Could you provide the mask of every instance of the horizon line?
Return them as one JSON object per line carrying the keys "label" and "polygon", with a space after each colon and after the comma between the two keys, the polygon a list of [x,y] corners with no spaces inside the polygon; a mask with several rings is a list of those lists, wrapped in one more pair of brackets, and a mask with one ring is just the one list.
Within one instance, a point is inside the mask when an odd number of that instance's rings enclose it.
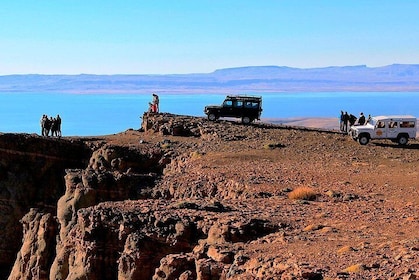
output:
{"label": "horizon line", "polygon": [[365,64],[352,65],[348,65],[338,66],[334,65],[319,67],[309,67],[305,68],[299,67],[295,67],[283,65],[282,66],[276,65],[259,65],[237,66],[216,69],[211,72],[199,72],[177,73],[164,73],[166,74],[146,73],[141,74],[139,73],[116,73],[110,74],[84,73],[75,73],[71,74],[55,73],[22,73],[4,74],[0,74],[0,77],[11,76],[154,76],[183,75],[203,75],[216,73],[217,71],[226,70],[242,69],[251,68],[277,68],[288,69],[305,70],[309,70],[333,68],[361,68],[371,69],[382,68],[392,66],[419,66],[419,64],[415,63],[395,63],[379,66],[369,66]]}

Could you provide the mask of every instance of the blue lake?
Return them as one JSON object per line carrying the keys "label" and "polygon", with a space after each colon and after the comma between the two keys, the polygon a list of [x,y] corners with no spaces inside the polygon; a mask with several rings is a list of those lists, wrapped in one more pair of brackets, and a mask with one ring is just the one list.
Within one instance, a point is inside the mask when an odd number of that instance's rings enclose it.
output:
{"label": "blue lake", "polygon": [[[59,93],[4,93],[0,94],[0,132],[27,133],[35,133],[40,134],[40,119],[43,114],[54,117],[59,113],[62,119],[62,128],[63,136],[87,136],[102,135],[118,133],[130,128],[136,129],[140,127],[142,113],[148,110],[148,103],[152,98],[151,94],[81,94]],[[346,92],[308,93],[302,92],[300,93],[274,93],[252,94],[263,97],[263,107],[262,118],[327,117],[338,117],[342,109],[357,116],[361,111],[368,115],[407,114],[419,117],[419,92]],[[205,105],[216,104],[221,104],[225,96],[221,94],[159,94],[160,100],[160,111],[176,114],[196,116],[204,116],[203,109]]]}

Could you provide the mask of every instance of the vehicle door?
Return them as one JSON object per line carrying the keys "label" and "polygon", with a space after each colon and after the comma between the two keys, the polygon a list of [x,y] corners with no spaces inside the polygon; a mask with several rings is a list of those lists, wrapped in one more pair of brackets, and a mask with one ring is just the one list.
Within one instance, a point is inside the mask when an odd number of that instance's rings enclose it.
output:
{"label": "vehicle door", "polygon": [[243,110],[243,101],[241,100],[237,100],[233,102],[233,109],[234,113],[233,111],[235,117],[242,117],[244,113]]}
{"label": "vehicle door", "polygon": [[388,122],[387,122],[384,120],[378,120],[374,127],[374,134],[373,138],[378,139],[383,139],[387,137],[387,132]]}
{"label": "vehicle door", "polygon": [[388,122],[387,137],[388,138],[393,139],[397,138],[399,131],[399,122],[396,120],[391,120]]}
{"label": "vehicle door", "polygon": [[229,117],[234,116],[233,111],[233,100],[229,99],[226,99],[223,103],[222,108],[221,115],[227,117]]}

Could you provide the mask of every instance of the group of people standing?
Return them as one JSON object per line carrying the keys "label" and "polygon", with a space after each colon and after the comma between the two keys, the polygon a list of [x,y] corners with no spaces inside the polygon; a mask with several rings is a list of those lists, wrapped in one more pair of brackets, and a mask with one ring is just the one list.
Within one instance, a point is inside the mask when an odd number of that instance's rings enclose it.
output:
{"label": "group of people standing", "polygon": [[149,108],[148,112],[154,113],[158,113],[159,111],[159,99],[158,95],[153,93],[152,95],[153,97],[152,102],[149,102]]}
{"label": "group of people standing", "polygon": [[[345,132],[347,133],[350,126],[357,125],[364,125],[370,121],[371,117],[371,115],[368,116],[368,119],[366,119],[365,115],[361,111],[359,118],[358,118],[352,114],[349,114],[346,112],[341,111],[340,120],[340,131]],[[357,121],[358,119],[358,123]]]}
{"label": "group of people standing", "polygon": [[60,137],[62,136],[61,131],[61,118],[58,114],[55,118],[51,117],[48,117],[48,116],[44,114],[41,119],[41,132],[42,136],[50,136],[50,131],[52,137],[57,136],[55,137]]}

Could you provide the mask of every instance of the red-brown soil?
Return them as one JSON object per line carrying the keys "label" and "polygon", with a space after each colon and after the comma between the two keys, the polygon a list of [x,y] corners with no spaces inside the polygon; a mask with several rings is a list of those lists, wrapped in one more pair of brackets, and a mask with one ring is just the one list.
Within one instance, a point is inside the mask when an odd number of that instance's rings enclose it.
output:
{"label": "red-brown soil", "polygon": [[[137,146],[148,144],[165,143],[165,148],[182,158],[181,162],[167,171],[158,184],[161,189],[170,189],[171,198],[183,201],[195,201],[200,199],[198,193],[211,186],[216,186],[212,197],[240,213],[249,212],[280,225],[282,229],[257,240],[238,245],[250,260],[242,265],[244,269],[235,279],[323,279],[319,275],[327,279],[416,279],[419,275],[419,142],[413,139],[405,148],[388,141],[373,142],[363,147],[346,135],[335,132],[320,131],[281,126],[271,127],[260,125],[244,126],[228,122],[221,122],[208,137],[178,137],[130,130],[123,133],[101,137],[101,141],[116,145]],[[309,187],[317,195],[314,200],[289,199],[289,192],[302,187]],[[231,181],[230,188],[217,188],[217,183]],[[287,275],[299,275],[299,278],[293,278]]]}

